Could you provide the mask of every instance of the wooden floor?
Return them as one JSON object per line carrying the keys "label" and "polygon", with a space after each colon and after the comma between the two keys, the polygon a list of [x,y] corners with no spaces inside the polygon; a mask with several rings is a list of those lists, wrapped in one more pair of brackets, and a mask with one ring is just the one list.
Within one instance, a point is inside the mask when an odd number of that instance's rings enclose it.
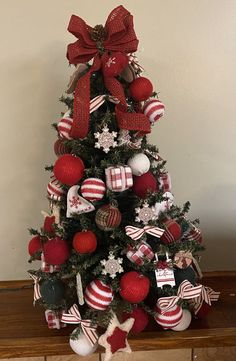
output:
{"label": "wooden floor", "polygon": [[[212,310],[207,319],[203,321],[195,320],[191,323],[191,328],[182,332],[166,331],[160,330],[155,322],[151,323],[147,331],[135,336],[129,337],[129,342],[133,351],[139,351],[128,355],[120,355],[115,357],[121,360],[138,361],[144,360],[148,361],[161,360],[188,361],[192,360],[199,361],[211,360],[218,361],[224,360],[231,361],[236,359],[236,272],[223,272],[205,275],[204,283],[215,290],[221,291],[220,300],[212,306]],[[0,282],[0,358],[12,358],[27,357],[27,361],[30,361],[29,357],[33,357],[33,361],[44,361],[45,357],[50,361],[62,361],[62,355],[70,355],[72,352],[68,344],[68,337],[74,326],[59,330],[49,330],[45,322],[42,308],[32,306],[32,298],[33,292],[31,287],[27,281],[18,281],[16,282]],[[104,356],[95,354],[85,360],[98,361]],[[63,359],[72,361],[78,360],[78,356],[71,355]]]}

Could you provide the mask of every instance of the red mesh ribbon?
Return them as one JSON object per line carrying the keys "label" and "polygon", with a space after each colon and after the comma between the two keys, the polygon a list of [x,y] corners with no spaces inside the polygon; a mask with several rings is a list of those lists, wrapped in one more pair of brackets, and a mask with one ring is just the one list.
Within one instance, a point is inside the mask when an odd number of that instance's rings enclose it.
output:
{"label": "red mesh ribbon", "polygon": [[[133,26],[133,16],[122,6],[118,6],[109,15],[105,25],[105,30],[107,35],[106,39],[101,44],[97,44],[91,37],[93,28],[88,25],[78,16],[72,15],[68,28],[68,31],[77,37],[77,41],[68,45],[67,54],[67,58],[71,64],[85,63],[94,58],[93,63],[89,71],[79,79],[75,90],[74,99],[74,105],[73,122],[70,134],[71,138],[85,138],[89,129],[89,112],[90,90],[90,78],[92,73],[99,70],[102,64],[101,56],[99,50],[100,45],[105,52],[115,52],[117,51],[127,53],[135,52],[137,50],[138,42]],[[123,88],[119,81],[113,77],[104,77],[104,83],[109,92],[117,98],[120,102],[116,107],[117,118],[119,126],[123,129],[144,131],[146,133],[150,132],[150,124],[147,118],[142,113],[126,113],[127,107]],[[133,114],[132,121],[133,126],[129,124],[129,128],[125,127],[129,123],[130,115]],[[136,125],[134,124],[136,118]]]}

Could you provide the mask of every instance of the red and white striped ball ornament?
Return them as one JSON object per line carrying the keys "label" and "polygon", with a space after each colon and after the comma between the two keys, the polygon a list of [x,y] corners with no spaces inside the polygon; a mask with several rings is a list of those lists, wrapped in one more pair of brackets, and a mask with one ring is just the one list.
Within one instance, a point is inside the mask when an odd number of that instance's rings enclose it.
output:
{"label": "red and white striped ball ornament", "polygon": [[57,128],[59,133],[62,138],[71,139],[73,139],[70,136],[71,127],[73,122],[73,120],[70,116],[70,110],[64,114],[62,118],[59,122]]}
{"label": "red and white striped ball ornament", "polygon": [[157,323],[165,329],[171,329],[177,326],[180,322],[183,316],[183,310],[179,305],[175,305],[167,311],[163,313],[161,312],[160,308],[156,307],[155,311],[156,311],[155,319]]}
{"label": "red and white striped ball ornament", "polygon": [[81,193],[84,198],[91,201],[97,201],[102,199],[105,193],[106,189],[105,184],[101,179],[97,178],[89,178],[84,180],[81,186]]}
{"label": "red and white striped ball ornament", "polygon": [[153,99],[145,102],[143,109],[143,113],[146,115],[149,120],[151,124],[153,124],[157,121],[163,116],[165,111],[165,107],[163,103],[159,100],[157,99]]}
{"label": "red and white striped ball ornament", "polygon": [[86,301],[87,305],[93,309],[100,310],[105,310],[113,300],[113,293],[112,288],[101,281],[97,279],[93,281],[86,287],[84,295],[85,303]]}
{"label": "red and white striped ball ornament", "polygon": [[47,189],[47,193],[49,198],[55,201],[60,201],[62,197],[66,193],[62,186],[62,184],[53,176],[52,175],[51,180],[48,184]]}

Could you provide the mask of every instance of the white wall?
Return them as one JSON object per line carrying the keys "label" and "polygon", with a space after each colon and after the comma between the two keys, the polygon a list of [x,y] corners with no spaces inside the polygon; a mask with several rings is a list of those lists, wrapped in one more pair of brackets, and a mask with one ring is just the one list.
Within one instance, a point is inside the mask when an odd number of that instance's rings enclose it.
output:
{"label": "white wall", "polygon": [[[140,41],[138,56],[146,71],[146,76],[152,80],[167,108],[166,115],[153,130],[151,140],[159,146],[161,155],[167,160],[177,204],[189,199],[192,204],[191,217],[200,217],[207,247],[202,263],[204,269],[235,269],[236,193],[235,145],[236,83],[236,0],[148,0],[125,0],[121,3],[132,12],[135,18],[135,28]],[[0,144],[1,164],[0,187],[1,191],[0,228],[1,251],[0,260],[0,279],[26,279],[28,234],[26,228],[30,226],[36,227],[42,224],[41,209],[48,209],[45,197],[48,174],[43,171],[44,165],[54,160],[53,145],[55,135],[49,125],[57,119],[63,106],[57,101],[65,88],[71,72],[65,57],[66,45],[76,39],[66,31],[71,14],[76,13],[92,25],[104,23],[107,14],[121,2],[113,0],[86,1],[78,0],[20,0],[0,0],[0,66],[1,140]]]}

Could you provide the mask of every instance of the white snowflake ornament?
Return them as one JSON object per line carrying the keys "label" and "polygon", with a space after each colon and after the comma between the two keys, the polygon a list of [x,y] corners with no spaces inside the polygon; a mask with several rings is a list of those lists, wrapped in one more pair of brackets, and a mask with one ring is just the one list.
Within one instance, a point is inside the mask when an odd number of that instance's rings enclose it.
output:
{"label": "white snowflake ornament", "polygon": [[104,268],[102,272],[102,274],[106,275],[108,274],[113,280],[116,276],[116,273],[122,273],[124,270],[122,266],[120,265],[123,263],[123,259],[121,258],[117,258],[117,260],[112,252],[110,252],[108,258],[108,259],[100,261],[101,264]]}
{"label": "white snowflake ornament", "polygon": [[135,221],[139,222],[143,222],[146,226],[150,220],[154,220],[156,218],[155,211],[154,207],[150,207],[148,203],[146,202],[144,203],[143,203],[142,207],[135,208],[135,211],[137,215],[135,219]]}
{"label": "white snowflake ornament", "polygon": [[110,151],[110,147],[115,147],[117,146],[117,142],[114,140],[117,136],[117,132],[113,131],[111,133],[109,129],[106,124],[104,128],[103,126],[102,132],[98,132],[94,133],[94,135],[97,140],[97,141],[95,144],[95,148],[103,148],[103,150],[106,154],[107,153]]}

